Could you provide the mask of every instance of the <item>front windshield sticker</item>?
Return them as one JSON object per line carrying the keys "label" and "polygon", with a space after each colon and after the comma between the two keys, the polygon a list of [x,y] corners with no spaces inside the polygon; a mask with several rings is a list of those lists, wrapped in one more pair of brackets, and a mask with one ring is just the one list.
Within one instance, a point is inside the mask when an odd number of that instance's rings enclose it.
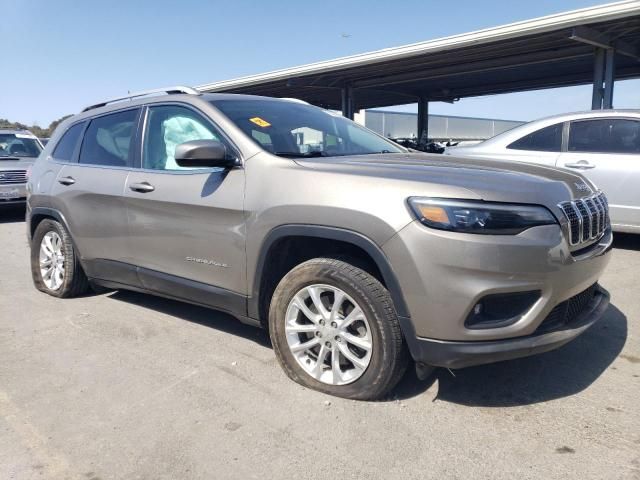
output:
{"label": "front windshield sticker", "polygon": [[265,128],[271,126],[271,124],[263,119],[259,117],[255,117],[248,119],[255,124],[263,128]]}

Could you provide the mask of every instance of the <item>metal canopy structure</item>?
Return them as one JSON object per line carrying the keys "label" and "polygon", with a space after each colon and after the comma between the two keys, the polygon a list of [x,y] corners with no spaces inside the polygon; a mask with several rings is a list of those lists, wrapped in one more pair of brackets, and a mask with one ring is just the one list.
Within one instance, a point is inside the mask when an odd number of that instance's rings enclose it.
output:
{"label": "metal canopy structure", "polygon": [[[360,109],[419,102],[419,123],[424,126],[430,100],[451,102],[461,98],[594,83],[593,108],[612,108],[613,80],[640,77],[640,0],[632,0],[592,7],[454,36],[245,77],[197,86],[200,91],[239,93],[279,97],[295,97],[326,108],[341,109],[344,115],[353,118],[353,113]],[[425,126],[418,131],[425,133]]]}

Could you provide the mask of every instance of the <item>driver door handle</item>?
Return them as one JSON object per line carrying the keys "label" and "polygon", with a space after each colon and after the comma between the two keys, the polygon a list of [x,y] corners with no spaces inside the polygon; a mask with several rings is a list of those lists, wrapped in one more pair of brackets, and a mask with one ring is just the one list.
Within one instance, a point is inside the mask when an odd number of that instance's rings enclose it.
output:
{"label": "driver door handle", "polygon": [[149,193],[154,191],[155,187],[147,182],[142,182],[138,183],[133,183],[129,185],[129,188],[133,191],[141,193]]}
{"label": "driver door handle", "polygon": [[65,176],[67,177],[62,177],[58,179],[58,182],[63,185],[68,186],[72,185],[75,183],[75,179],[74,178],[70,176]]}
{"label": "driver door handle", "polygon": [[572,163],[566,163],[564,164],[566,167],[578,169],[591,169],[595,168],[595,165],[591,164],[586,161],[583,160],[578,162]]}

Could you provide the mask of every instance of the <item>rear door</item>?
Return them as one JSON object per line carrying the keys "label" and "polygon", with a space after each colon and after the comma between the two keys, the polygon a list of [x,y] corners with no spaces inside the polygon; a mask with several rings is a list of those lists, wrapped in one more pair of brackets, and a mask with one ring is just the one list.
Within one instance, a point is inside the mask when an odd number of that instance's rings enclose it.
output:
{"label": "rear door", "polygon": [[578,171],[595,183],[597,187],[605,192],[609,201],[611,219],[613,224],[640,227],[640,193],[638,189],[640,185],[640,119],[619,118],[603,118],[572,121],[570,125],[566,152],[562,153],[558,162],[558,166]]}
{"label": "rear door", "polygon": [[245,220],[243,208],[245,177],[243,168],[228,170],[217,168],[198,169],[177,166],[174,157],[175,147],[184,142],[203,139],[216,139],[225,144],[229,155],[238,156],[238,151],[216,126],[202,114],[189,106],[174,103],[149,106],[145,113],[140,168],[129,174],[124,193],[128,208],[130,262],[140,267],[139,276],[142,283],[148,289],[234,310],[224,303],[235,294],[246,295]]}
{"label": "rear door", "polygon": [[134,285],[138,284],[135,270],[127,265],[127,220],[126,209],[122,192],[133,161],[133,145],[140,109],[134,108],[104,115],[91,119],[86,126],[79,151],[70,162],[56,158],[57,146],[53,154],[54,159],[63,163],[52,188],[52,205],[64,215],[89,276]]}

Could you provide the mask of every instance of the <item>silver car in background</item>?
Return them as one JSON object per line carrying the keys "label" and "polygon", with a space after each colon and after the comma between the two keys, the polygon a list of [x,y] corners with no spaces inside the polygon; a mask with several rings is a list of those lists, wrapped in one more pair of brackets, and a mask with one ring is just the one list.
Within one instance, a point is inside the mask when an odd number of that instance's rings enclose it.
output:
{"label": "silver car in background", "polygon": [[471,157],[511,161],[521,161],[556,166],[580,172],[605,192],[609,200],[610,214],[613,230],[621,232],[640,233],[640,142],[640,110],[606,110],[566,114],[550,117],[525,124],[503,133],[474,146],[448,148],[444,153],[458,157]]}
{"label": "silver car in background", "polygon": [[39,140],[30,132],[26,130],[18,130],[0,129],[0,205],[26,203],[26,185],[28,177],[28,170],[39,155],[43,148]]}

